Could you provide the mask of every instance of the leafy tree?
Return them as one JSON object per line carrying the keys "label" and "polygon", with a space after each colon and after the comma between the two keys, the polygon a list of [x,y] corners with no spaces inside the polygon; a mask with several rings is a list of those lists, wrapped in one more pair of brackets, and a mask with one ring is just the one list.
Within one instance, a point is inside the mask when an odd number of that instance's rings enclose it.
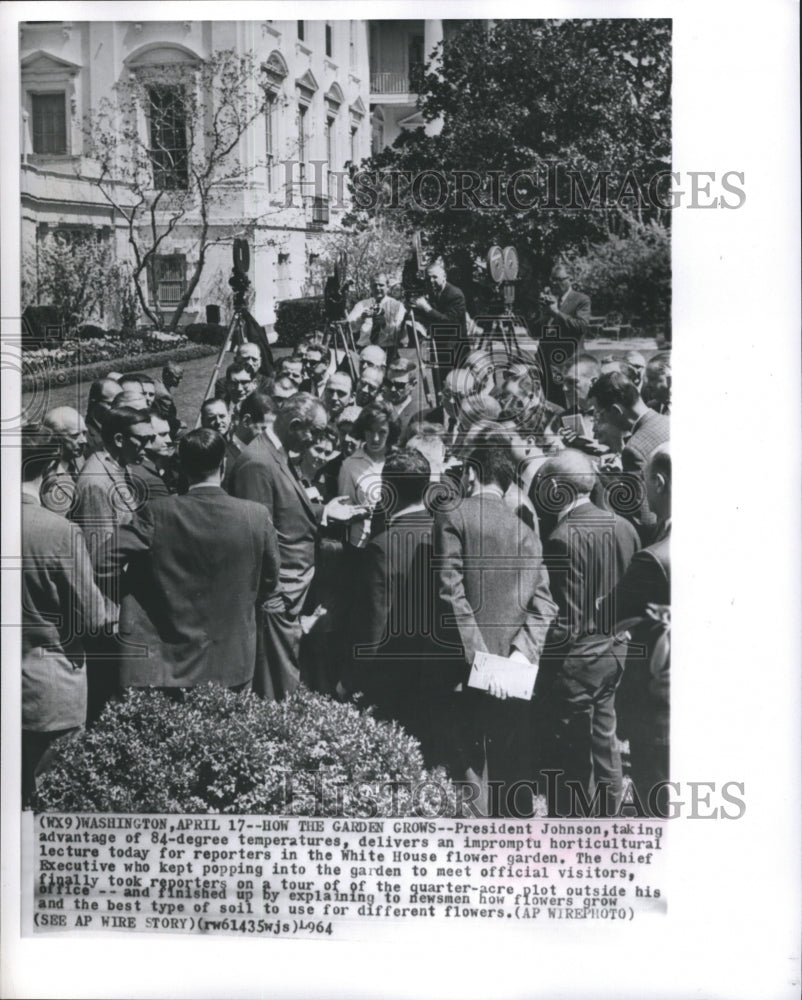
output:
{"label": "leafy tree", "polygon": [[386,273],[391,283],[399,283],[403,265],[410,251],[412,234],[411,230],[403,225],[403,219],[396,220],[385,214],[378,214],[359,225],[325,234],[319,266],[328,274],[333,273],[335,263],[341,253],[345,253],[347,257],[347,277],[353,283],[349,291],[349,300],[358,300],[372,295],[371,278],[378,273]]}
{"label": "leafy tree", "polygon": [[[125,222],[132,260],[132,278],[141,312],[158,328],[174,331],[200,280],[210,246],[247,233],[257,219],[231,219],[231,200],[243,189],[256,165],[246,166],[240,156],[241,141],[257,118],[264,114],[266,99],[252,56],[223,49],[198,64],[162,65],[138,69],[118,81],[113,99],[104,98],[86,119],[88,151],[100,166],[94,183]],[[166,313],[146,287],[157,288],[157,257],[174,252],[180,236],[182,249],[191,241],[185,285],[167,325]]]}
{"label": "leafy tree", "polygon": [[72,337],[80,326],[92,318],[98,318],[108,304],[108,278],[113,265],[109,246],[96,239],[94,234],[81,232],[69,233],[57,231],[50,233],[38,242],[36,255],[27,252],[23,264],[22,303],[24,307],[37,301],[54,306],[65,337]]}
{"label": "leafy tree", "polygon": [[[663,191],[654,178],[670,170],[670,22],[665,20],[614,20],[469,21],[442,43],[436,73],[430,65],[419,101],[425,121],[442,121],[440,133],[428,136],[423,129],[402,133],[394,146],[374,156],[367,164],[361,196],[359,175],[354,186],[357,224],[382,213],[401,218],[406,225],[422,231],[429,249],[467,268],[493,244],[514,244],[523,258],[524,271],[535,279],[547,273],[557,255],[573,256],[613,234],[625,238],[633,222],[639,225],[654,219],[667,226],[667,211],[654,202]],[[466,172],[478,175],[472,194],[458,194],[473,184]],[[520,171],[526,171],[511,190],[507,182]]]}

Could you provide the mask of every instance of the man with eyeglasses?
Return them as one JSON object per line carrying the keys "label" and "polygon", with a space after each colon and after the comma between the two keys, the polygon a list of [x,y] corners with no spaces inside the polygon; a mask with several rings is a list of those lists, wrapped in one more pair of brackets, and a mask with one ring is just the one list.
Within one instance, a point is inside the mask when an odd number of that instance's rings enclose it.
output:
{"label": "man with eyeglasses", "polygon": [[403,303],[389,294],[389,281],[386,274],[377,274],[372,280],[372,297],[357,302],[348,315],[348,319],[357,341],[366,336],[370,344],[381,346],[394,354],[397,352],[406,313]]}
{"label": "man with eyeglasses", "polygon": [[397,358],[391,365],[388,371],[386,383],[386,399],[393,405],[395,418],[400,422],[402,438],[414,414],[425,407],[425,396],[419,389],[416,364],[410,358]]}
{"label": "man with eyeglasses", "polygon": [[220,395],[228,402],[232,416],[237,414],[242,403],[253,390],[255,386],[254,377],[249,367],[241,361],[233,361],[226,370],[222,393],[218,384],[215,394]]}

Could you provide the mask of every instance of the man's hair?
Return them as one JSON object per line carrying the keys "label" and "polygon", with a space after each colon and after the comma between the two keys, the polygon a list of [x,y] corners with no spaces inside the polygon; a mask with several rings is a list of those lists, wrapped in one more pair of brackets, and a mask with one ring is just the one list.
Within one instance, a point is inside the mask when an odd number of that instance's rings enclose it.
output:
{"label": "man's hair", "polygon": [[127,373],[122,375],[119,381],[120,385],[128,381],[138,381],[141,385],[150,384],[155,385],[155,381],[153,377],[143,372],[134,372],[132,373]]}
{"label": "man's hair", "polygon": [[299,392],[280,403],[277,409],[276,423],[281,427],[288,427],[295,419],[305,425],[311,425],[318,412],[326,413],[323,403],[316,397],[308,393]]}
{"label": "man's hair", "polygon": [[225,378],[227,379],[233,374],[244,371],[248,373],[249,378],[253,378],[251,372],[247,365],[246,366],[242,360],[235,360],[227,366],[225,373]]}
{"label": "man's hair", "polygon": [[248,417],[252,423],[262,422],[267,415],[275,413],[276,409],[276,402],[269,394],[262,392],[253,392],[245,399],[240,408],[239,413],[240,419]]}
{"label": "man's hair", "polygon": [[291,356],[285,356],[279,359],[275,368],[275,376],[279,377],[290,364],[296,365],[301,363],[301,359],[293,355]]}
{"label": "man's hair", "polygon": [[167,361],[162,369],[162,374],[169,372],[177,377],[183,377],[184,371],[181,365],[174,361]]}
{"label": "man's hair", "polygon": [[318,441],[328,439],[334,446],[335,450],[339,448],[339,435],[335,426],[329,424],[319,433]]}
{"label": "man's hair", "polygon": [[653,474],[658,474],[663,476],[670,485],[672,478],[672,467],[669,441],[665,442],[656,447],[651,453],[648,460],[648,471]]}
{"label": "man's hair", "polygon": [[206,428],[197,428],[190,431],[181,438],[178,444],[178,457],[182,469],[190,480],[196,480],[203,479],[220,469],[225,453],[225,442],[223,438],[217,431]]}
{"label": "man's hair", "polygon": [[659,352],[650,358],[646,365],[646,369],[656,370],[667,375],[671,375],[671,354],[668,352]]}
{"label": "man's hair", "polygon": [[76,410],[68,406],[59,406],[48,411],[43,418],[43,425],[57,434],[63,434],[67,432],[67,421],[78,423],[79,428],[82,417]]}
{"label": "man's hair", "polygon": [[615,405],[619,406],[623,409],[631,409],[641,397],[634,383],[623,373],[613,371],[601,375],[592,385],[588,394],[588,399],[596,402],[602,409],[608,409]]}
{"label": "man's hair", "polygon": [[575,449],[568,448],[544,462],[537,474],[539,492],[557,499],[557,505],[562,506],[580,496],[589,496],[596,483],[596,473],[592,462],[588,456]]}
{"label": "man's hair", "polygon": [[98,403],[103,401],[103,394],[105,386],[109,383],[119,386],[119,383],[112,379],[106,377],[95,380],[91,384],[88,397],[88,410]]}
{"label": "man's hair", "polygon": [[147,423],[151,420],[148,410],[138,410],[128,406],[114,406],[102,423],[101,436],[103,442],[107,447],[113,443],[114,435],[121,434],[127,436],[131,428],[138,424]]}
{"label": "man's hair", "polygon": [[395,412],[391,404],[385,401],[377,400],[365,406],[354,423],[352,430],[352,436],[361,440],[367,430],[379,424],[386,424],[388,429],[387,449],[392,448],[396,443],[400,435],[400,422],[395,416]]}
{"label": "man's hair", "polygon": [[202,413],[212,405],[220,403],[224,406],[227,412],[230,412],[230,406],[227,400],[223,397],[218,397],[210,396],[203,401],[200,409]]}
{"label": "man's hair", "polygon": [[22,454],[21,459],[21,477],[23,482],[31,482],[42,476],[52,464],[58,460],[60,453],[60,446],[56,434],[50,429],[39,424],[31,423],[23,427],[21,435]]}
{"label": "man's hair", "polygon": [[415,373],[417,369],[417,364],[410,358],[400,357],[390,364],[387,374],[390,379],[394,374],[403,375]]}
{"label": "man's hair", "polygon": [[337,379],[347,379],[352,391],[353,391],[353,380],[350,372],[342,371],[339,370],[332,373],[326,384],[324,391]]}
{"label": "man's hair", "polygon": [[400,510],[413,504],[421,503],[429,484],[431,471],[429,462],[420,452],[413,450],[403,450],[390,455],[385,461],[382,472],[382,492],[388,503],[388,514]]}
{"label": "man's hair", "polygon": [[496,484],[505,493],[514,479],[515,469],[515,462],[512,455],[509,439],[500,432],[494,430],[478,436],[473,442],[466,459],[467,463],[475,469],[478,480],[483,485]]}
{"label": "man's hair", "polygon": [[309,351],[313,350],[320,353],[321,357],[317,364],[325,363],[327,366],[331,361],[331,352],[330,348],[323,344],[319,343],[314,343],[309,345]]}
{"label": "man's hair", "polygon": [[591,368],[597,375],[600,371],[601,367],[601,362],[594,356],[588,353],[580,353],[573,358],[568,360],[564,366],[564,372],[574,368]]}
{"label": "man's hair", "polygon": [[362,411],[361,407],[352,403],[344,408],[343,410],[336,419],[336,423],[337,427],[345,423],[349,423],[354,424]]}

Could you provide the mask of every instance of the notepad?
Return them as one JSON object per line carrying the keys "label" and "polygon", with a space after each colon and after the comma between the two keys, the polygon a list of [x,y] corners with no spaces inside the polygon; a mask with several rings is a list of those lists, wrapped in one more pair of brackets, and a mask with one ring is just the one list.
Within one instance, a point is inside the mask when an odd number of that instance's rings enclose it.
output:
{"label": "notepad", "polygon": [[482,690],[488,691],[491,674],[497,676],[502,682],[509,696],[528,700],[532,698],[538,668],[536,664],[529,664],[485,652],[476,652],[467,686]]}

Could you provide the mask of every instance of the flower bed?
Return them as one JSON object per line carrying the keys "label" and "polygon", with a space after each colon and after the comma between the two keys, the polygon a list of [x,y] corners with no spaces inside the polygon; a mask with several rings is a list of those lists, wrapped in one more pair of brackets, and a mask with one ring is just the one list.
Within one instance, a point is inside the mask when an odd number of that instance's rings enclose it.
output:
{"label": "flower bed", "polygon": [[34,805],[37,810],[157,813],[219,813],[341,816],[456,815],[456,791],[442,770],[426,771],[417,741],[396,724],[378,721],[369,714],[302,688],[281,703],[263,701],[250,692],[235,694],[219,686],[205,685],[173,699],[155,690],[130,690],[121,701],[107,705],[96,727],[59,746],[53,767],[42,776]]}
{"label": "flower bed", "polygon": [[29,391],[52,385],[66,386],[80,382],[88,382],[105,375],[110,370],[121,372],[141,370],[164,364],[168,361],[185,361],[217,353],[217,348],[207,344],[190,343],[184,336],[153,333],[143,337],[109,338],[94,338],[83,342],[67,341],[56,347],[24,351],[22,358],[22,390]]}

